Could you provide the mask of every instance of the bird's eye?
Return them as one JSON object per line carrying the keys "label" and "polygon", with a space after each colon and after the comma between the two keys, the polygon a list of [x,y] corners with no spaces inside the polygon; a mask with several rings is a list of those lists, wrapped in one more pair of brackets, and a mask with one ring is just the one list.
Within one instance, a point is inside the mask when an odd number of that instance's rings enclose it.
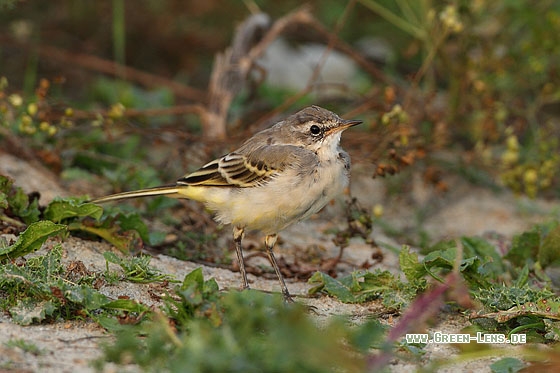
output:
{"label": "bird's eye", "polygon": [[320,127],[316,125],[312,125],[310,128],[310,133],[315,136],[320,135],[321,133],[321,129]]}

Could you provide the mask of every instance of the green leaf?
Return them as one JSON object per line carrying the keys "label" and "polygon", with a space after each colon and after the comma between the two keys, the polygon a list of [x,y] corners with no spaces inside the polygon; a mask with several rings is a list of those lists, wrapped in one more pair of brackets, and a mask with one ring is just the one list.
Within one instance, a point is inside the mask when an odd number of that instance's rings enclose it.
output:
{"label": "green leaf", "polygon": [[381,347],[380,341],[383,341],[383,338],[388,328],[388,326],[381,323],[379,320],[375,319],[376,320],[369,320],[360,326],[360,327],[353,330],[351,328],[350,340],[352,344],[360,351],[364,353],[370,351],[372,347]]}
{"label": "green leaf", "polygon": [[538,253],[538,260],[542,267],[544,268],[556,262],[560,262],[560,226],[558,226],[550,231],[543,241]]}
{"label": "green leaf", "polygon": [[[476,265],[480,265],[480,260],[478,256],[473,256],[462,260],[459,266],[459,270],[462,272],[466,272],[470,269],[474,267]],[[473,271],[471,272],[475,272],[477,271]]]}
{"label": "green leaf", "polygon": [[163,274],[156,269],[150,266],[151,257],[147,255],[134,256],[123,259],[120,258],[111,252],[105,252],[103,255],[107,261],[118,265],[123,269],[126,281],[144,283],[162,281],[167,281],[176,282],[172,276]]}
{"label": "green leaf", "polygon": [[463,254],[466,258],[478,256],[484,264],[486,274],[491,275],[495,277],[500,274],[504,273],[505,269],[502,262],[502,258],[493,245],[481,237],[462,237],[461,242],[463,246],[464,253]]}
{"label": "green leaf", "polygon": [[14,180],[4,175],[0,175],[0,192],[4,193],[4,194],[8,195],[12,189],[13,181]]}
{"label": "green leaf", "polygon": [[15,306],[10,308],[9,311],[14,321],[15,322],[21,325],[29,325],[36,321],[40,322],[47,318],[45,317],[51,316],[56,309],[56,307],[52,301],[37,301],[33,299],[28,299],[24,301],[19,301]]}
{"label": "green leaf", "polygon": [[45,219],[58,223],[68,218],[81,217],[91,217],[97,220],[102,216],[104,210],[100,206],[90,203],[83,203],[74,199],[60,199],[58,198],[51,202],[47,207],[44,213]]}
{"label": "green leaf", "polygon": [[[151,242],[150,238],[150,233],[138,214],[134,213],[128,214],[117,213],[102,218],[100,222],[84,221],[75,221],[69,224],[69,229],[73,231],[78,230],[90,233],[99,236],[117,247],[120,251],[127,252],[134,248],[142,247],[143,242]],[[97,219],[101,215],[101,211],[95,210],[95,215],[89,215]],[[91,205],[98,209],[102,208],[96,205]],[[82,206],[87,206],[92,204],[87,204]]]}
{"label": "green leaf", "polygon": [[448,269],[452,269],[454,265],[457,255],[457,247],[452,247],[444,250],[433,251],[426,255],[423,260],[423,264],[428,268],[434,268],[439,267]]}
{"label": "green leaf", "polygon": [[33,199],[31,202],[29,197],[21,188],[13,186],[13,180],[7,176],[0,175],[0,208],[6,209],[10,208],[11,212],[11,216],[19,217],[27,224],[35,222],[39,219],[40,213],[37,198]]}
{"label": "green leaf", "polygon": [[8,201],[11,209],[14,214],[19,217],[27,224],[29,224],[38,221],[40,214],[38,207],[38,202],[37,198],[33,199],[30,203],[29,196],[19,187],[15,189],[15,193],[12,193]]}
{"label": "green leaf", "polygon": [[109,300],[106,296],[89,286],[84,285],[80,286],[73,286],[65,290],[64,295],[66,299],[77,304],[81,305],[84,309],[89,310],[93,310],[98,309],[105,306],[109,301]]}
{"label": "green leaf", "polygon": [[8,202],[8,198],[7,194],[2,191],[0,191],[0,208],[5,209],[9,206]]}
{"label": "green leaf", "polygon": [[195,269],[185,276],[181,285],[179,288],[182,292],[188,289],[195,290],[205,295],[209,295],[213,293],[217,293],[219,290],[219,286],[215,279],[211,278],[207,280],[204,280],[202,271],[201,267]]}
{"label": "green leaf", "polygon": [[422,278],[426,275],[426,271],[424,267],[418,260],[418,254],[410,252],[410,246],[403,246],[399,255],[399,259],[400,267],[409,282],[417,281]]}
{"label": "green leaf", "polygon": [[144,312],[149,311],[150,308],[142,304],[135,300],[131,299],[119,299],[117,300],[111,301],[102,305],[103,308],[109,310],[115,310],[131,312],[138,313],[138,314]]}
{"label": "green leaf", "polygon": [[118,227],[114,226],[108,227],[98,227],[82,222],[72,222],[68,227],[71,231],[79,230],[99,236],[116,247],[121,251],[126,253],[141,243],[138,233],[134,231],[131,231],[120,233]]}
{"label": "green leaf", "polygon": [[420,253],[426,255],[429,253],[433,251],[443,251],[452,248],[456,247],[457,245],[456,241],[453,239],[449,240],[446,240],[440,241],[433,245],[426,248],[421,249]]}
{"label": "green leaf", "polygon": [[122,230],[125,231],[134,230],[138,232],[142,240],[146,242],[150,242],[150,235],[148,229],[146,225],[141,218],[137,213],[132,213],[130,214],[118,214],[117,220]]}
{"label": "green leaf", "polygon": [[[217,283],[213,278],[204,281],[201,268],[197,268],[185,276],[184,280],[180,286],[175,287],[174,291],[179,298],[173,297],[165,297],[165,307],[166,311],[178,324],[184,326],[189,323],[193,318],[202,317],[211,323],[212,325],[217,326],[222,323],[221,314],[221,309],[216,303],[221,297]],[[250,291],[248,290],[242,293]]]}
{"label": "green leaf", "polygon": [[49,237],[57,234],[67,229],[67,225],[56,224],[50,221],[39,221],[28,226],[28,227],[25,231],[21,233],[16,242],[12,245],[4,248],[0,248],[0,260],[11,258],[13,259],[30,253],[38,250],[41,246]]}
{"label": "green leaf", "polygon": [[109,262],[114,264],[121,265],[122,261],[122,259],[118,257],[115,253],[109,252],[104,252],[103,255],[104,258]]}
{"label": "green leaf", "polygon": [[324,291],[328,294],[337,297],[341,301],[345,303],[356,303],[356,297],[352,293],[352,291],[349,286],[345,285],[340,281],[333,278],[327,274],[321,272],[317,272],[307,281],[312,284],[316,284],[318,285],[308,291],[311,294],[317,293],[319,291]]}
{"label": "green leaf", "polygon": [[537,257],[540,244],[540,235],[538,231],[534,230],[533,231],[527,232],[514,236],[512,240],[512,246],[511,248],[504,257],[517,266],[521,266],[529,262],[533,263]]}
{"label": "green leaf", "polygon": [[[406,303],[405,299],[409,289],[399,279],[395,279],[394,275],[387,271],[378,271],[373,272],[363,271],[356,271],[339,279],[335,279],[328,275],[317,271],[307,282],[317,285],[309,290],[309,294],[314,294],[321,291],[336,297],[341,301],[345,303],[357,303],[364,302],[381,297],[385,300],[387,299],[387,304],[394,308],[398,308]],[[408,287],[413,288],[417,283]]]}
{"label": "green leaf", "polygon": [[39,203],[37,198],[36,198],[31,201],[26,208],[19,211],[18,210],[18,214],[26,224],[30,224],[38,221],[40,216]]}
{"label": "green leaf", "polygon": [[102,305],[102,309],[109,312],[96,313],[90,316],[104,328],[111,332],[117,332],[130,331],[135,326],[128,324],[122,324],[114,314],[121,314],[134,313],[138,315],[149,312],[150,308],[132,299],[118,299],[113,301],[109,301]]}
{"label": "green leaf", "polygon": [[447,273],[453,269],[454,264],[456,256],[456,246],[448,249],[444,250],[433,251],[426,255],[422,262],[427,273],[435,279],[443,283],[443,277],[441,277],[438,270],[444,270],[444,273]]}
{"label": "green leaf", "polygon": [[529,277],[529,266],[526,264],[521,271],[515,281],[514,285],[516,288],[520,288],[526,285],[527,285]]}
{"label": "green leaf", "polygon": [[[202,276],[201,268],[198,268],[186,276],[185,280],[181,286],[177,291],[178,295],[182,298],[183,302],[194,308],[198,307],[203,304],[204,300],[203,288],[203,279],[198,275]],[[187,277],[191,277],[188,281]],[[199,282],[200,279],[202,282]]]}
{"label": "green leaf", "polygon": [[[535,225],[530,231],[514,236],[512,240],[512,247],[504,257],[510,261],[515,265],[519,267],[529,264],[532,267],[540,254],[541,248],[546,236],[560,225],[557,221],[552,221],[545,223]],[[548,254],[544,254],[543,259],[548,260]]]}
{"label": "green leaf", "polygon": [[219,286],[215,279],[214,278],[210,278],[210,279],[205,281],[204,283],[203,292],[205,294],[213,294],[219,292]]}
{"label": "green leaf", "polygon": [[510,357],[506,357],[499,360],[491,364],[490,367],[492,373],[515,373],[525,368],[526,364],[522,361],[518,359]]}
{"label": "green leaf", "polygon": [[108,315],[103,313],[99,315],[92,315],[92,317],[100,326],[109,331],[114,333],[117,332],[126,330],[130,328],[130,325],[124,325],[120,323],[118,319],[113,316]]}
{"label": "green leaf", "polygon": [[200,267],[195,269],[188,274],[186,275],[180,288],[181,290],[185,290],[193,286],[198,290],[202,291],[203,289],[204,281],[203,277],[202,268]]}

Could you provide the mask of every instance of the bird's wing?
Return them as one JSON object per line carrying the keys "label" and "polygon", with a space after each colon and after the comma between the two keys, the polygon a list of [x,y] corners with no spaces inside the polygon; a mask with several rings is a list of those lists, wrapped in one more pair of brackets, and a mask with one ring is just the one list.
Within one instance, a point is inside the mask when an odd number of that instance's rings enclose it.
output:
{"label": "bird's wing", "polygon": [[314,161],[315,155],[311,151],[292,145],[266,145],[245,153],[233,152],[228,154],[205,165],[198,170],[179,179],[177,183],[182,185],[221,186],[252,187],[262,185],[274,178],[288,167],[293,167],[297,168],[304,164]]}

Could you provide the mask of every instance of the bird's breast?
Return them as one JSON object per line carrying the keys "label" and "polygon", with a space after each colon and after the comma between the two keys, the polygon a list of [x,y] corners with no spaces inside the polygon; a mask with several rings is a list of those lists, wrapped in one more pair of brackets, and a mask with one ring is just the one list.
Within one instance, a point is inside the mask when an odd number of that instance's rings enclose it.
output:
{"label": "bird's breast", "polygon": [[299,168],[288,168],[265,184],[257,186],[244,188],[217,188],[204,194],[208,197],[207,202],[208,208],[215,211],[217,220],[222,223],[262,231],[266,234],[273,234],[296,222],[300,221],[319,211],[331,200],[343,191],[348,184],[349,175],[346,161],[337,158],[327,161],[318,163],[314,166]]}

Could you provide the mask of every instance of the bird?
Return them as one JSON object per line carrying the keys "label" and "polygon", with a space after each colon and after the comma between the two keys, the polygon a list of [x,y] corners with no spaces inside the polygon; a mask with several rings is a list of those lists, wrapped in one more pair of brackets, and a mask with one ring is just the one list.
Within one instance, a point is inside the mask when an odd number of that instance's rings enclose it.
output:
{"label": "bird", "polygon": [[301,221],[318,212],[331,200],[343,192],[349,183],[351,158],[341,147],[340,142],[342,131],[363,122],[359,120],[347,120],[324,108],[314,105],[302,109],[247,139],[239,148],[206,164],[196,171],[181,177],[173,184],[114,194],[91,200],[95,204],[124,199],[162,195],[170,197],[190,199],[204,203],[209,210],[215,213],[215,220],[224,225],[231,224],[233,228],[233,239],[242,280],[242,289],[248,289],[249,285],[243,256],[242,241],[247,230],[261,231],[265,236],[265,247],[268,258],[279,280],[282,294],[287,303],[293,301],[273,252],[280,231],[293,224]]}

